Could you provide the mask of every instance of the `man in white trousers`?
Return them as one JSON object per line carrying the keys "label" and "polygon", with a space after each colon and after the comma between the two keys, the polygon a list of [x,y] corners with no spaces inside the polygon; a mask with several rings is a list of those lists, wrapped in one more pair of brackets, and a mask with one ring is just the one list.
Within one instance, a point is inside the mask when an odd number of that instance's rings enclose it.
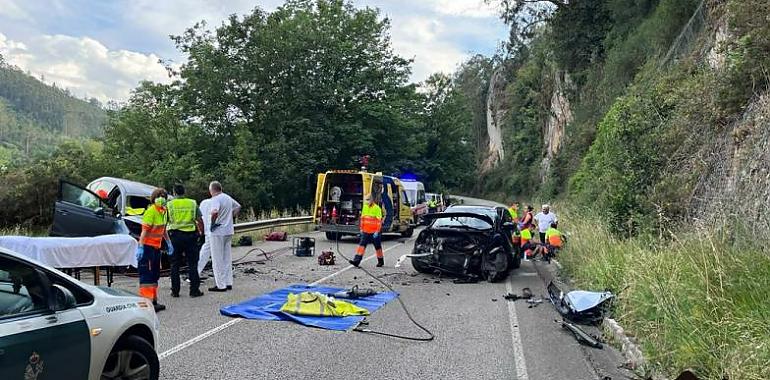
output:
{"label": "man in white trousers", "polygon": [[211,221],[211,199],[204,199],[199,205],[204,227],[203,229],[204,233],[204,242],[201,247],[198,265],[198,273],[201,278],[204,269],[211,255],[210,231]]}
{"label": "man in white trousers", "polygon": [[231,244],[234,233],[234,219],[238,214],[242,206],[227,194],[223,193],[222,185],[216,181],[212,181],[209,186],[209,191],[211,195],[210,206],[210,245],[215,282],[215,286],[208,289],[212,292],[223,292],[232,289],[233,278],[231,248]]}

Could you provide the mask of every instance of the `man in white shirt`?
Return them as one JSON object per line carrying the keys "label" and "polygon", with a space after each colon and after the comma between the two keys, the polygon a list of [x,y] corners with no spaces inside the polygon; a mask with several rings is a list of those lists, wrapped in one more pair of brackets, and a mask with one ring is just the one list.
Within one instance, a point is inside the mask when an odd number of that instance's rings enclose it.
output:
{"label": "man in white shirt", "polygon": [[552,223],[558,223],[558,218],[554,212],[550,212],[550,206],[547,204],[543,204],[540,212],[534,218],[536,222],[538,228],[541,245],[546,243],[545,235],[548,229]]}
{"label": "man in white shirt", "polygon": [[232,238],[234,234],[234,219],[238,214],[241,208],[240,204],[222,191],[222,186],[219,182],[215,181],[209,185],[209,191],[211,195],[210,201],[210,228],[209,226],[211,245],[212,267],[215,279],[215,287],[208,288],[210,292],[223,292],[232,289],[233,281],[231,246]]}
{"label": "man in white shirt", "polygon": [[204,232],[204,242],[201,247],[198,265],[198,273],[201,278],[203,269],[204,269],[211,255],[211,240],[210,236],[211,216],[211,199],[205,199],[199,204],[199,208],[204,226],[203,230]]}

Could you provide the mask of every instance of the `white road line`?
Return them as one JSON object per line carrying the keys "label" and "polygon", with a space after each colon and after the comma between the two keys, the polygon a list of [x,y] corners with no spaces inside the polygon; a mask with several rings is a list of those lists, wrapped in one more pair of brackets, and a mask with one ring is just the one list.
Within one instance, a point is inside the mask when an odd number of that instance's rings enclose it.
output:
{"label": "white road line", "polygon": [[[237,318],[229,321],[203,333],[170,349],[165,351],[158,355],[159,360],[162,360],[186,348],[236,324],[246,320],[243,318]],[[347,271],[354,267],[353,265],[348,265],[348,266],[319,280],[312,283],[309,285],[317,285],[337,276],[338,275]],[[403,245],[402,241],[382,251],[387,252],[395,248]],[[373,254],[361,261],[365,262],[377,257]]]}
{"label": "white road line", "polygon": [[[518,380],[528,380],[528,376],[524,354],[523,346],[521,340],[519,325],[515,307],[515,302],[507,302],[511,332],[513,352],[514,352],[514,364]],[[509,294],[513,294],[512,277],[506,282],[506,289]]]}

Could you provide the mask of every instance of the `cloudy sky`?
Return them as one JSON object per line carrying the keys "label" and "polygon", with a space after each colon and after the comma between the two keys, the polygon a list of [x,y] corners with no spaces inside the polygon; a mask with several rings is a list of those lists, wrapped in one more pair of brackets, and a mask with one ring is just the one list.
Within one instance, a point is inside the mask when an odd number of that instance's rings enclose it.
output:
{"label": "cloudy sky", "polygon": [[[218,26],[230,13],[243,14],[258,6],[269,11],[281,4],[279,0],[0,0],[0,53],[9,62],[48,82],[67,88],[79,97],[95,97],[101,101],[126,99],[140,80],[169,81],[165,69],[158,63],[159,59],[181,63],[185,59],[175,49],[168,36],[179,34],[197,21],[204,20],[211,26]],[[412,81],[419,82],[435,71],[452,72],[459,63],[473,53],[492,54],[507,35],[507,29],[499,20],[495,9],[480,0],[354,0],[355,5],[381,8],[383,14],[391,18],[393,43],[396,53],[414,60]]]}

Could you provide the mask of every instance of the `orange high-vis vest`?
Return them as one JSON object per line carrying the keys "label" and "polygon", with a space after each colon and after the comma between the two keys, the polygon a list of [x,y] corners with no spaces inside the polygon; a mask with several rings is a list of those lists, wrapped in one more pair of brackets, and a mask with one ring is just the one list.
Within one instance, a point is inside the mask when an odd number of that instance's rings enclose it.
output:
{"label": "orange high-vis vest", "polygon": [[144,244],[156,248],[160,248],[166,231],[167,217],[165,208],[152,205],[151,204],[145,212],[142,219],[142,230],[145,234]]}
{"label": "orange high-vis vest", "polygon": [[373,203],[370,207],[367,202],[363,207],[360,223],[361,232],[371,234],[375,233],[380,232],[382,225],[382,211],[379,205]]}
{"label": "orange high-vis vest", "polygon": [[520,242],[522,246],[524,245],[532,239],[531,231],[527,228],[521,229],[521,233]]}
{"label": "orange high-vis vest", "polygon": [[548,242],[548,244],[554,247],[561,247],[562,245],[561,232],[554,228],[549,228],[546,232],[546,239]]}

